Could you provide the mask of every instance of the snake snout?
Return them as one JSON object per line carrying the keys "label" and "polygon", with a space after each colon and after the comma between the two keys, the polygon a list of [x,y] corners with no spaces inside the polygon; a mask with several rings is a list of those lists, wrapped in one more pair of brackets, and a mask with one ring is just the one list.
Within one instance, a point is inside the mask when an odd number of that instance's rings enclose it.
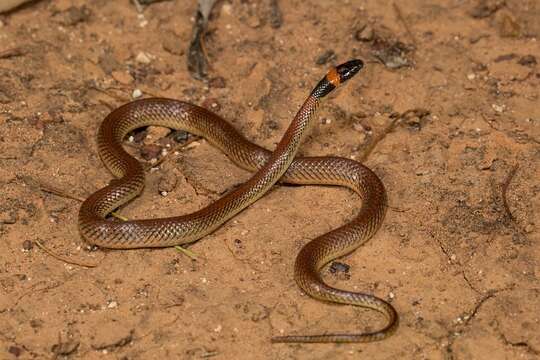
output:
{"label": "snake snout", "polygon": [[337,66],[336,69],[337,73],[338,73],[340,78],[340,82],[342,83],[348,80],[358,73],[363,67],[364,65],[363,61],[359,59],[354,59]]}

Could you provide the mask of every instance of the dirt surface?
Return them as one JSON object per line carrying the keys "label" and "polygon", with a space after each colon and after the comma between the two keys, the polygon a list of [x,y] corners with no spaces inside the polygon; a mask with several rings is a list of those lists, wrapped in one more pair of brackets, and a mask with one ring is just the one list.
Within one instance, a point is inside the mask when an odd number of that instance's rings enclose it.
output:
{"label": "dirt surface", "polygon": [[[535,359],[540,357],[540,219],[540,147],[539,66],[540,4],[536,1],[399,1],[399,8],[381,1],[220,1],[214,9],[204,44],[210,65],[207,82],[192,79],[185,67],[196,7],[195,1],[162,1],[146,7],[140,14],[130,1],[57,1],[37,1],[0,17],[0,237],[0,359],[96,358],[109,359],[396,359]],[[109,111],[138,95],[175,97],[214,109],[254,142],[272,149],[305,97],[330,66],[354,57],[364,58],[367,68],[324,104],[318,122],[300,151],[306,155],[335,155],[359,159],[396,118],[399,124],[378,142],[365,162],[381,177],[388,191],[390,207],[380,232],[366,245],[341,261],[351,268],[333,265],[337,272],[325,271],[325,279],[337,287],[373,293],[393,303],[400,315],[400,328],[394,336],[380,343],[341,345],[271,345],[271,335],[376,329],[385,320],[370,310],[321,303],[300,293],[291,275],[296,252],[310,239],[348,221],[359,207],[360,200],[344,188],[280,186],[213,234],[189,247],[199,257],[195,261],[173,249],[120,251],[89,249],[78,235],[77,223],[78,201],[40,190],[45,184],[82,199],[112,179],[98,157],[95,141],[96,129]],[[173,151],[176,141],[159,128],[135,135],[127,149],[148,159],[161,157],[163,147],[170,152],[165,161],[148,173],[145,193],[120,211],[129,218],[161,217],[193,212],[249,177],[203,139]],[[44,251],[39,245],[71,261],[97,265],[92,268],[67,263]]]}

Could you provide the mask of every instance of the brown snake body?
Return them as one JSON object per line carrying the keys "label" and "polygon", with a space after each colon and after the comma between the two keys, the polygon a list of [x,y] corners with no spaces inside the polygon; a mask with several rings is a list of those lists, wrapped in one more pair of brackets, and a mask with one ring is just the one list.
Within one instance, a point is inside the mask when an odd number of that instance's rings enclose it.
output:
{"label": "brown snake body", "polygon": [[[294,157],[322,98],[342,83],[354,76],[364,65],[360,60],[352,60],[333,69],[320,81],[300,109],[274,151],[271,152],[248,141],[220,117],[202,108],[180,101],[156,98],[134,101],[118,108],[106,117],[98,131],[98,147],[101,158],[107,167],[117,178],[84,201],[79,212],[79,228],[82,236],[89,243],[108,248],[164,247],[193,242],[208,234],[265,194],[278,181],[295,184],[323,184],[346,186],[362,197],[362,206],[358,214],[351,222],[311,241],[301,249],[295,264],[295,278],[299,286],[308,294],[321,300],[372,308],[387,316],[387,326],[373,333],[312,335],[273,337],[272,342],[364,342],[380,340],[391,334],[397,327],[398,317],[391,304],[371,295],[340,290],[326,285],[320,275],[320,269],[331,260],[351,252],[370,238],[381,225],[386,210],[386,196],[384,186],[375,174],[366,167],[352,160],[335,157]],[[208,206],[191,214],[169,218],[122,221],[110,221],[106,219],[108,214],[138,195],[144,187],[144,170],[141,164],[121,147],[123,139],[131,130],[148,125],[155,125],[184,130],[204,137],[212,144],[223,151],[238,165],[255,173],[246,183]]]}

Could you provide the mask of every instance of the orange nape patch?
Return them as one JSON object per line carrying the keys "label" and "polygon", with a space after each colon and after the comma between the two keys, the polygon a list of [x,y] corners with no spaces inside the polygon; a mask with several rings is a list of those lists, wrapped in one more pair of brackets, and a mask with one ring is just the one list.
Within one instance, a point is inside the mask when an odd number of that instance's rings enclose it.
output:
{"label": "orange nape patch", "polygon": [[329,82],[336,87],[338,87],[340,84],[340,77],[336,69],[337,68],[333,68],[327,73],[326,77]]}

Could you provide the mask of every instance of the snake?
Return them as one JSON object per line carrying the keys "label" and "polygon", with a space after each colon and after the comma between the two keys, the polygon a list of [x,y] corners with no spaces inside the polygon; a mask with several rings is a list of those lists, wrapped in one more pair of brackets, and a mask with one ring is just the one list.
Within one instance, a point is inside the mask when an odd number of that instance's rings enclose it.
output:
{"label": "snake", "polygon": [[[357,333],[325,333],[318,335],[289,335],[272,337],[273,343],[342,343],[379,341],[391,335],[398,326],[398,315],[391,304],[373,295],[334,288],[324,282],[321,272],[324,266],[333,260],[350,253],[371,238],[381,226],[386,210],[387,197],[384,186],[376,174],[367,167],[351,159],[339,157],[296,157],[300,145],[314,119],[321,100],[364,68],[362,60],[354,59],[330,69],[313,89],[296,114],[274,151],[270,151],[249,141],[221,117],[203,108],[187,102],[164,98],[146,98],[133,101],[114,109],[103,121],[97,133],[97,148],[102,161],[115,178],[106,186],[90,195],[81,205],[78,216],[78,226],[81,236],[87,243],[105,248],[120,249],[167,247],[194,242],[210,233],[261,197],[276,183],[332,185],[347,187],[360,196],[362,204],[356,217],[346,224],[308,242],[298,253],[294,267],[294,277],[297,284],[307,295],[323,301],[370,308],[385,316],[386,324],[376,331]],[[254,173],[249,180],[209,205],[193,213],[174,217],[121,221],[108,217],[111,213],[140,194],[145,184],[145,170],[140,162],[125,151],[122,144],[126,136],[135,129],[150,125],[167,127],[200,136],[222,151],[237,165]]]}

